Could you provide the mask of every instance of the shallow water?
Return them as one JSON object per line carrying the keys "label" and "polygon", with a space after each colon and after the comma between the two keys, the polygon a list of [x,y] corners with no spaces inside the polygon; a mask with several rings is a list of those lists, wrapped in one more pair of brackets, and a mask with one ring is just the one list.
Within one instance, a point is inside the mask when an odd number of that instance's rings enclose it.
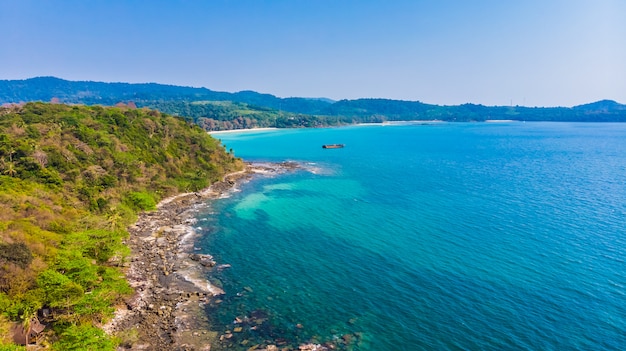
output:
{"label": "shallow water", "polygon": [[[236,155],[250,161],[299,161],[307,170],[276,177],[261,177],[244,185],[229,198],[216,201],[198,219],[205,232],[198,246],[221,262],[233,265],[211,276],[227,291],[221,304],[207,311],[220,333],[242,325],[242,331],[215,348],[248,349],[251,345],[283,339],[287,345],[311,341],[341,340],[340,347],[356,350],[523,350],[626,349],[626,236],[623,224],[626,217],[626,124],[526,123],[445,123],[428,125],[368,126],[327,129],[286,130],[217,135]],[[321,144],[346,143],[345,149],[323,150]],[[244,323],[232,324],[238,316]]]}

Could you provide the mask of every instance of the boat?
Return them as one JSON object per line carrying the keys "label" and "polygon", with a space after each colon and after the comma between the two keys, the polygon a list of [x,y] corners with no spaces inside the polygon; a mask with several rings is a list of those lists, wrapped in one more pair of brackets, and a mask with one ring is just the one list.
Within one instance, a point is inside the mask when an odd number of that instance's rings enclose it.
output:
{"label": "boat", "polygon": [[321,146],[325,149],[331,149],[342,148],[346,145],[342,144],[326,144]]}

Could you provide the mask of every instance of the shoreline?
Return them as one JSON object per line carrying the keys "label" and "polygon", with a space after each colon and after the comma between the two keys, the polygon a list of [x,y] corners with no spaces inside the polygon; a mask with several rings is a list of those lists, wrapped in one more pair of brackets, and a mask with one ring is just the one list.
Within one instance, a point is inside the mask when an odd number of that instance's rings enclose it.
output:
{"label": "shoreline", "polygon": [[221,269],[229,265],[218,266],[211,255],[194,253],[193,245],[198,236],[194,228],[195,216],[199,209],[209,205],[209,201],[222,197],[233,189],[236,184],[249,180],[256,175],[270,175],[281,174],[301,168],[299,164],[292,162],[247,164],[244,170],[225,175],[222,180],[199,192],[179,194],[162,200],[155,211],[141,213],[136,223],[128,228],[129,236],[125,243],[131,251],[125,277],[136,293],[124,300],[124,305],[116,306],[115,316],[102,327],[108,334],[117,336],[121,341],[119,349],[162,350],[211,350],[210,344],[218,340],[218,333],[211,330],[203,307],[210,303],[221,303],[216,297],[225,294],[222,289],[210,283],[207,277],[211,269]]}
{"label": "shoreline", "polygon": [[261,128],[256,128],[234,129],[228,130],[210,131],[206,132],[211,135],[216,134],[236,133],[245,132],[255,132],[270,131],[274,131],[282,129],[287,129],[287,128],[265,127]]}
{"label": "shoreline", "polygon": [[210,135],[214,135],[236,133],[266,132],[294,129],[304,129],[327,128],[357,127],[382,126],[397,126],[415,124],[430,124],[449,123],[449,121],[444,121],[436,119],[429,119],[427,120],[392,121],[376,122],[353,123],[338,125],[332,125],[320,127],[291,128],[278,128],[274,127],[252,128],[233,129],[221,130],[216,130],[206,131]]}
{"label": "shoreline", "polygon": [[[338,125],[327,126],[321,128],[332,128],[370,126],[392,126],[399,125],[422,124],[431,124],[448,123],[448,121],[438,120],[408,120],[406,121],[395,121],[373,122],[356,123],[352,124]],[[252,128],[234,129],[214,131],[206,131],[210,135],[214,135],[236,133],[263,132],[266,132],[283,130],[296,129],[301,129],[299,128],[287,128],[265,127],[260,128]],[[304,128],[307,129],[314,129],[315,127]]]}

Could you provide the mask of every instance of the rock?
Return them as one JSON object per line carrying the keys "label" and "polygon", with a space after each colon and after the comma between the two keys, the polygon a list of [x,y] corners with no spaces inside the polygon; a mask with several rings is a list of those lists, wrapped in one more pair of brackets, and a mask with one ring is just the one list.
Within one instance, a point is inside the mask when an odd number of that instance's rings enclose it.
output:
{"label": "rock", "polygon": [[[226,177],[226,181],[216,183],[209,189],[196,194],[185,194],[164,200],[158,204],[157,211],[141,213],[136,224],[128,228],[130,235],[124,242],[131,250],[132,254],[128,262],[127,278],[131,287],[135,288],[135,295],[127,300],[126,304],[105,328],[109,334],[134,329],[138,330],[137,340],[124,347],[135,350],[153,350],[157,351],[176,350],[210,350],[211,341],[219,339],[224,340],[233,338],[233,333],[229,332],[222,335],[205,333],[209,328],[207,319],[191,317],[194,313],[202,313],[204,303],[218,304],[222,301],[209,299],[205,293],[197,294],[198,291],[207,291],[203,283],[186,281],[183,277],[188,275],[188,270],[194,271],[202,276],[206,276],[207,270],[203,267],[210,268],[217,266],[212,256],[199,254],[188,235],[197,229],[196,221],[192,217],[196,215],[195,206],[206,202],[206,198],[216,196],[227,191],[235,181],[236,177],[247,177],[255,171],[253,166],[248,166],[247,173]],[[256,166],[259,171],[284,172],[290,165]],[[261,324],[267,317],[267,312],[257,311],[256,317]],[[245,320],[235,332],[241,333],[249,326]],[[191,324],[186,322],[180,323],[180,318],[187,318],[195,320]],[[224,347],[235,347],[236,344],[225,341]],[[219,269],[227,269],[231,265],[219,265]],[[216,296],[213,288],[208,296]],[[242,341],[243,345],[249,345],[249,341]],[[250,349],[261,348],[258,344]],[[249,286],[245,291],[252,292]]]}
{"label": "rock", "polygon": [[351,343],[353,339],[353,335],[349,334],[346,334],[342,336],[343,341],[347,344],[350,344]]}
{"label": "rock", "polygon": [[233,330],[233,332],[238,333],[242,332],[243,328],[241,327],[235,327]]}
{"label": "rock", "polygon": [[299,346],[299,350],[304,351],[325,351],[329,350],[325,347],[319,344],[314,344],[310,343],[312,344],[307,344],[301,345]]}

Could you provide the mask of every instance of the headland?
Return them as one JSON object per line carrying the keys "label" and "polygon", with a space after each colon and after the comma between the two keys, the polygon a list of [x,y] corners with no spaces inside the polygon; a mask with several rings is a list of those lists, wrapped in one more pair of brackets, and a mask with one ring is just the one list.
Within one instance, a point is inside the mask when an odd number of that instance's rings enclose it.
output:
{"label": "headland", "polygon": [[222,269],[228,267],[214,261],[210,255],[193,253],[193,244],[197,235],[194,229],[195,215],[199,208],[208,205],[209,200],[224,196],[239,182],[248,180],[256,174],[272,175],[299,169],[298,163],[285,162],[272,164],[248,164],[244,170],[226,175],[222,180],[199,192],[181,194],[162,200],[155,211],[141,213],[136,223],[128,229],[130,236],[126,243],[130,248],[132,253],[126,272],[127,279],[136,292],[122,306],[118,306],[114,318],[102,328],[108,333],[115,335],[122,340],[121,347],[131,349],[154,350],[210,350],[210,345],[219,337],[216,332],[211,332],[203,307],[209,303],[220,304],[219,296],[225,292],[207,280],[210,269]]}

